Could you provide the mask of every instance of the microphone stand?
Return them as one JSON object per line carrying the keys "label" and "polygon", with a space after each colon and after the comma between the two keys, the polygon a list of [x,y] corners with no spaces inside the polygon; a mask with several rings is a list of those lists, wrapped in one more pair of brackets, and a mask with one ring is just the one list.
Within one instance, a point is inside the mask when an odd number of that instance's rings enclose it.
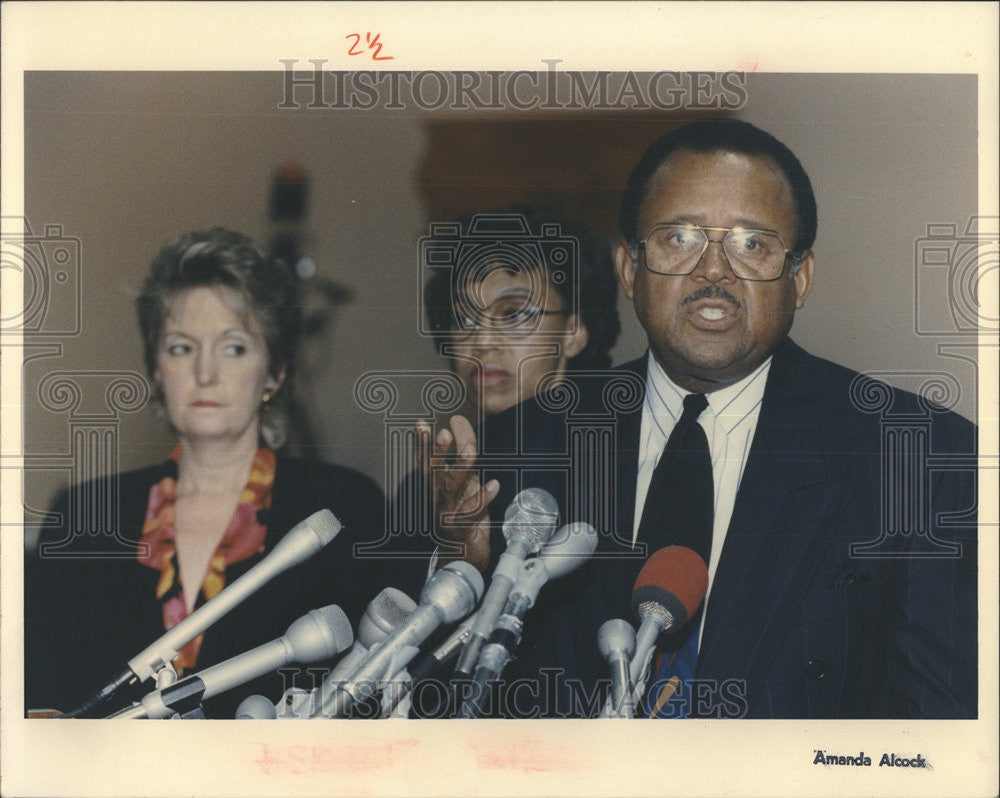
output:
{"label": "microphone stand", "polygon": [[459,710],[458,717],[466,719],[477,718],[482,711],[484,702],[488,692],[487,685],[491,682],[498,680],[503,670],[512,658],[521,639],[524,616],[534,603],[532,598],[523,594],[514,594],[507,602],[502,613],[498,618],[490,637],[480,651],[478,661],[469,692]]}

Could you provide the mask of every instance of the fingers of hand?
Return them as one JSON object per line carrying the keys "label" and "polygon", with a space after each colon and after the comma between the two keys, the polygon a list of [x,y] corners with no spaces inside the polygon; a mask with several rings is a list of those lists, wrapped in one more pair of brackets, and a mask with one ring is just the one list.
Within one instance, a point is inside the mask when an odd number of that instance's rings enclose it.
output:
{"label": "fingers of hand", "polygon": [[[467,480],[474,480],[478,489],[478,477],[469,470],[476,460],[476,437],[471,432],[471,426],[465,421],[466,430],[459,424],[459,430],[462,435],[461,441],[449,429],[441,429],[434,438],[432,447],[425,473],[429,470],[433,475],[434,489],[450,494],[457,502],[465,493]],[[449,455],[454,451],[456,456],[449,461]]]}
{"label": "fingers of hand", "polygon": [[454,439],[448,429],[440,429],[435,436],[432,426],[422,421],[416,424],[417,444],[417,457],[419,465],[425,477],[434,489],[438,488],[442,478],[449,470],[448,457]]}
{"label": "fingers of hand", "polygon": [[464,486],[460,501],[455,506],[454,517],[466,519],[480,519],[488,517],[488,508],[490,503],[496,495],[499,489],[499,483],[495,479],[489,481],[486,485],[481,487],[477,478],[468,480]]}
{"label": "fingers of hand", "polygon": [[474,429],[469,421],[464,416],[458,415],[452,417],[449,421],[450,430],[454,439],[456,451],[462,454],[465,450],[470,450],[475,453],[477,441]]}
{"label": "fingers of hand", "polygon": [[454,442],[454,439],[450,431],[446,428],[441,428],[434,438],[432,453],[437,458],[443,458],[448,455]]}

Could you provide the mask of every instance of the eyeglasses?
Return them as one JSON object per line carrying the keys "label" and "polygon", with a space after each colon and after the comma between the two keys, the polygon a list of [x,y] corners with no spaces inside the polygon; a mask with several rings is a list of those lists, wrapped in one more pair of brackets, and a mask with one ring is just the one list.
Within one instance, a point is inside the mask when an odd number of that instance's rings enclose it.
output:
{"label": "eyeglasses", "polygon": [[484,309],[461,306],[456,308],[452,326],[452,336],[455,341],[462,341],[469,339],[477,330],[488,329],[513,337],[523,337],[536,332],[542,317],[552,315],[567,315],[572,313],[568,310],[551,310],[540,308],[522,296],[502,297]]}
{"label": "eyeglasses", "polygon": [[[640,243],[646,269],[659,274],[680,276],[692,273],[698,266],[710,243],[721,244],[730,268],[737,277],[744,280],[761,281],[774,280],[781,276],[791,252],[786,249],[780,236],[775,231],[745,228],[706,227],[690,224],[661,224],[654,227]],[[721,239],[710,239],[707,232],[726,233]]]}

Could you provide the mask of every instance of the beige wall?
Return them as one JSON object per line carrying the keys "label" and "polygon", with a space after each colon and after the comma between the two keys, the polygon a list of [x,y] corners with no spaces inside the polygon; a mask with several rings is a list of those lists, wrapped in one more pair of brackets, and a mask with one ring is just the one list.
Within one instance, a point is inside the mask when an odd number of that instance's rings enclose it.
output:
{"label": "beige wall", "polygon": [[[74,315],[71,282],[51,286],[53,302],[45,321],[55,334],[30,337],[24,370],[27,461],[24,486],[30,522],[64,481],[86,475],[71,460],[71,429],[103,426],[118,443],[119,467],[130,468],[161,460],[171,445],[170,435],[150,410],[109,414],[103,391],[113,371],[143,371],[131,304],[149,261],[162,242],[183,231],[223,224],[265,240],[270,233],[266,202],[272,171],[281,161],[298,161],[312,174],[307,246],[323,275],[351,287],[354,300],[337,312],[331,334],[310,343],[304,355],[313,381],[304,399],[320,443],[316,455],[348,464],[384,480],[383,420],[357,406],[353,387],[359,375],[375,370],[439,370],[442,366],[429,342],[417,337],[419,290],[416,241],[430,223],[418,177],[428,144],[428,122],[467,121],[473,111],[281,109],[280,73],[31,73],[26,80],[26,213],[36,236],[51,224],[81,241],[79,331],[58,318]],[[959,331],[947,335],[956,301],[947,297],[946,269],[916,267],[928,224],[953,224],[961,234],[976,211],[976,83],[965,76],[753,75],[747,79],[747,104],[736,114],[774,133],[798,154],[814,182],[819,208],[817,285],[792,334],[811,351],[915,390],[931,375],[960,391],[946,400],[967,416],[975,416],[975,367],[960,347],[939,354],[939,346],[969,342]],[[38,385],[63,370],[78,384],[98,380],[73,415],[55,396],[38,397]],[[617,363],[641,353],[645,340],[628,307],[622,304],[623,334],[615,353]],[[535,116],[498,110],[477,112],[484,117],[528,124]],[[606,128],[611,143],[631,130],[626,119]],[[602,111],[565,111],[569,118],[594,121]],[[915,332],[916,302],[931,335]],[[610,219],[618,209],[601,195]],[[635,119],[649,126],[649,113]]]}

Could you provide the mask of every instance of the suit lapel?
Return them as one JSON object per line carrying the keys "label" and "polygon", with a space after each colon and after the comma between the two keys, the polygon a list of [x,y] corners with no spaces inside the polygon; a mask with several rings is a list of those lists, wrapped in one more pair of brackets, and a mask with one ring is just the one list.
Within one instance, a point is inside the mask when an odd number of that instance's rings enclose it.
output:
{"label": "suit lapel", "polygon": [[710,594],[697,670],[700,677],[745,678],[751,691],[769,660],[769,653],[797,605],[796,596],[809,584],[815,559],[806,556],[824,527],[823,518],[834,510],[835,486],[829,477],[822,441],[822,424],[811,396],[808,356],[789,340],[775,353],[754,438]]}

